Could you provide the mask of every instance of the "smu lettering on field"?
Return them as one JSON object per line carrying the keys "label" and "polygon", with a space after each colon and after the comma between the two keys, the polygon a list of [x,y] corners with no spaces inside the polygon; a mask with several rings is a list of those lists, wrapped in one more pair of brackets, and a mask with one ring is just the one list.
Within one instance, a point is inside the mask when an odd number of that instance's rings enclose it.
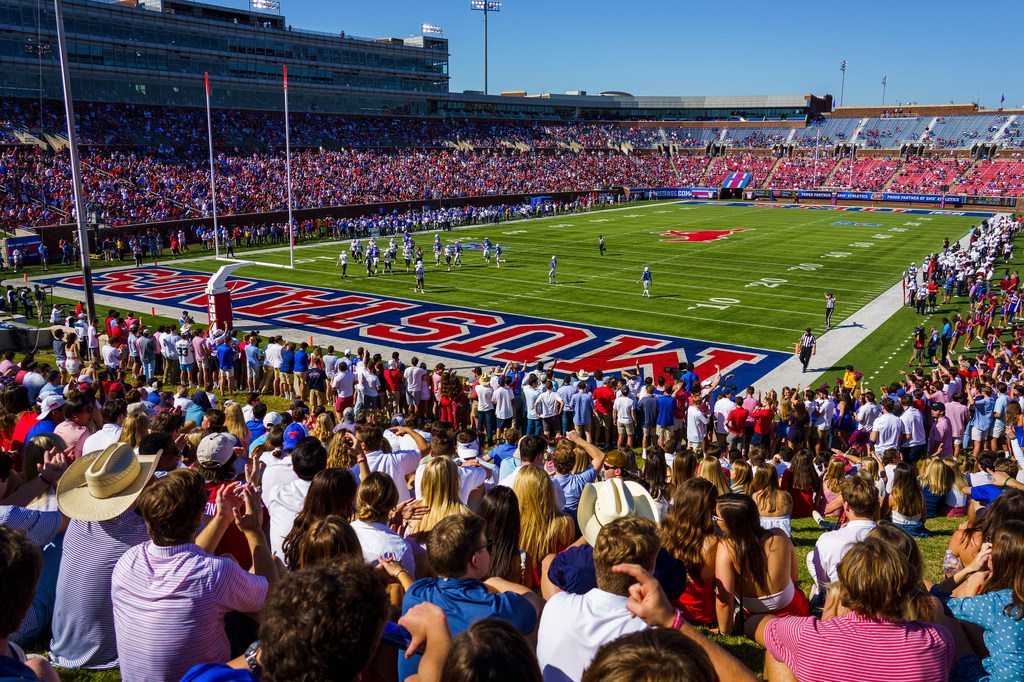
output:
{"label": "smu lettering on field", "polygon": [[[724,374],[733,373],[730,383],[749,385],[784,361],[789,354],[658,334],[639,333],[512,314],[464,308],[240,277],[229,280],[237,326],[246,321],[260,322],[304,335],[326,335],[350,341],[351,345],[371,343],[422,355],[439,356],[468,364],[503,364],[509,361],[528,363],[560,359],[558,374],[572,370],[616,372],[633,369],[638,361],[647,376],[657,376],[684,361],[693,362],[702,380],[714,374],[718,365]],[[94,277],[94,293],[135,302],[153,302],[201,312],[206,310],[205,286],[211,274],[165,267],[154,267],[101,272]],[[36,280],[59,288],[82,289],[82,276],[54,276]],[[740,230],[695,232],[686,234],[727,234]]]}

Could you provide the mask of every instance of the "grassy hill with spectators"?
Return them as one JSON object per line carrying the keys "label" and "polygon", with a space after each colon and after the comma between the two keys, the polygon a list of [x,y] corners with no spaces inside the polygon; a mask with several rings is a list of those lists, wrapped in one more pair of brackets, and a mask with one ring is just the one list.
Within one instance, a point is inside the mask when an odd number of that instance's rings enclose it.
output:
{"label": "grassy hill with spectators", "polygon": [[[424,249],[426,294],[413,293],[413,274],[406,275],[400,252],[394,275],[366,276],[365,267],[350,261],[346,280],[335,262],[348,241],[296,249],[295,271],[259,265],[237,271],[242,276],[511,313],[788,352],[808,325],[818,334],[824,331],[824,293],[831,290],[837,297],[833,326],[898,282],[909,263],[941,249],[944,236],[956,241],[981,219],[946,214],[926,215],[713,205],[694,203],[664,204],[465,228],[441,234],[443,245],[459,240],[464,246],[463,267],[434,266],[431,234],[416,235],[416,244]],[[486,264],[478,246],[486,238],[503,247],[502,267]],[[290,258],[285,248],[237,255],[284,266]],[[642,298],[638,281],[645,265],[652,271],[651,299]],[[211,259],[186,263],[187,269],[215,271],[220,264]],[[551,256],[558,257],[558,285],[547,284]],[[606,237],[607,253],[599,255],[598,235]],[[388,237],[377,240],[386,249]]]}

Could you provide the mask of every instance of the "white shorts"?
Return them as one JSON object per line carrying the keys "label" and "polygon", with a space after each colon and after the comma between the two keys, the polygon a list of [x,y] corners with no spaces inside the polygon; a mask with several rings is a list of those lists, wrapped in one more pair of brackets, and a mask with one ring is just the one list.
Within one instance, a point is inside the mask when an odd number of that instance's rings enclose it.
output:
{"label": "white shorts", "polygon": [[971,427],[971,437],[972,441],[985,441],[988,437],[987,431],[983,431],[975,427]]}
{"label": "white shorts", "polygon": [[996,439],[1002,437],[1005,432],[1005,425],[1003,426],[993,426],[992,431],[991,437]]}

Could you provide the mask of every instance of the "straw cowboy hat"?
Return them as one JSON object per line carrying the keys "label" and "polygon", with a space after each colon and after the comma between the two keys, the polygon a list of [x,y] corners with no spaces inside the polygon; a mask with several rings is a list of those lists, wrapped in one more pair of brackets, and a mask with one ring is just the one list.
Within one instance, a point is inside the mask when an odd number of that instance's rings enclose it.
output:
{"label": "straw cowboy hat", "polygon": [[162,451],[152,455],[136,455],[132,447],[124,443],[113,443],[104,450],[90,453],[72,463],[59,481],[56,492],[58,508],[68,517],[83,521],[101,521],[111,519],[128,510],[135,501],[153,474]]}
{"label": "straw cowboy hat", "polygon": [[599,531],[605,525],[619,518],[634,516],[651,519],[656,523],[660,522],[660,516],[655,502],[649,492],[638,483],[617,478],[588,484],[581,493],[578,509],[578,521],[584,537],[591,546],[595,545]]}

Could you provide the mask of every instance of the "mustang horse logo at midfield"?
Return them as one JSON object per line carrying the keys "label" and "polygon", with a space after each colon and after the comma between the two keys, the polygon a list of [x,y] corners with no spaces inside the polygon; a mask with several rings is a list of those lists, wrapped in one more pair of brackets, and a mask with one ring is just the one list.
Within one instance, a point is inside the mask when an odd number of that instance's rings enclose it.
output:
{"label": "mustang horse logo at midfield", "polygon": [[735,229],[717,230],[675,230],[656,233],[670,238],[662,239],[663,242],[676,242],[680,241],[691,242],[698,242],[713,241],[723,239],[734,233],[748,231],[748,228],[733,228]]}

